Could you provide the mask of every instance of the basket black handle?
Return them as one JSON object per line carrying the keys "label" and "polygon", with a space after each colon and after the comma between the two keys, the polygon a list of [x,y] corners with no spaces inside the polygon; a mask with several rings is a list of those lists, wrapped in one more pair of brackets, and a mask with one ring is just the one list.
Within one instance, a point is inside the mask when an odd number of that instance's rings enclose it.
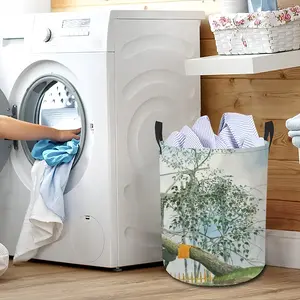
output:
{"label": "basket black handle", "polygon": [[269,144],[269,150],[270,150],[272,143],[274,135],[274,125],[273,121],[269,121],[265,123],[264,136],[264,140],[267,141],[268,141],[268,137],[270,137]]}
{"label": "basket black handle", "polygon": [[158,144],[160,150],[160,154],[162,154],[161,143],[163,140],[163,133],[162,135],[163,129],[163,123],[158,121],[156,121],[155,124],[155,134],[156,140]]}

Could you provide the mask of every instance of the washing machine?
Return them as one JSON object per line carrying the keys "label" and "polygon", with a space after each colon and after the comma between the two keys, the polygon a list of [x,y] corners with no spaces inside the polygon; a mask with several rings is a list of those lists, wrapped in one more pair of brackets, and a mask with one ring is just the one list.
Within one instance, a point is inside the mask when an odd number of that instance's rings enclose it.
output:
{"label": "washing machine", "polygon": [[[185,59],[199,57],[199,27],[205,13],[198,11],[171,11],[115,10],[107,7],[96,12],[39,14],[27,16],[21,23],[10,17],[1,21],[0,32],[1,39],[0,58],[0,113],[26,121],[59,128],[82,128],[80,149],[75,159],[64,196],[66,215],[63,233],[58,241],[40,249],[34,259],[109,268],[118,268],[161,261],[161,232],[159,178],[159,152],[154,133],[155,121],[163,121],[165,136],[186,124],[191,124],[200,116],[200,78],[185,76]],[[31,155],[31,150],[36,141],[14,141],[0,140],[0,241],[8,248],[10,255],[14,254],[30,199],[31,184],[31,170],[34,160]]]}

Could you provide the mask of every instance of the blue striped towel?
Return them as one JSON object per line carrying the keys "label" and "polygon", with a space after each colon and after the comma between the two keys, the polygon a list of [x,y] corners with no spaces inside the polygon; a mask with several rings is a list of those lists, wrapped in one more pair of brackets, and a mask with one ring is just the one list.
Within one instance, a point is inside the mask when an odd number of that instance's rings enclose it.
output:
{"label": "blue striped towel", "polygon": [[172,133],[165,141],[165,145],[172,147],[187,148],[199,149],[203,148],[218,149],[224,149],[247,148],[263,146],[265,142],[263,138],[259,136],[252,116],[235,113],[225,113],[222,117],[217,135],[213,130],[208,116],[202,116],[196,121],[192,128],[185,126],[182,128],[180,132],[176,131]]}

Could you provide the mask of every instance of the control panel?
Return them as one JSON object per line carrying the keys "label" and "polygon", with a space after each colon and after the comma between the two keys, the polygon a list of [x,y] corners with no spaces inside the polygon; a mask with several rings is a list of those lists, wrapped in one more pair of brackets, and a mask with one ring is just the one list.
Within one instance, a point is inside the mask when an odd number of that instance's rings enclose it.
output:
{"label": "control panel", "polygon": [[86,52],[109,51],[113,51],[113,49],[107,46],[108,30],[109,32],[110,11],[105,11],[94,13],[62,13],[35,15],[32,44],[32,51],[40,53],[45,52],[54,52],[58,53],[69,52]]}
{"label": "control panel", "polygon": [[[114,52],[116,36],[115,35],[120,33],[114,30],[115,24],[121,20],[125,22],[130,22],[138,20],[140,22],[156,20],[199,20],[199,11],[193,13],[186,11],[152,11],[145,8],[139,9],[137,7],[133,8],[128,5],[127,9],[115,10],[111,7],[107,8],[103,7],[99,10],[94,12],[62,13],[39,14],[35,15],[32,38],[30,38],[31,44],[31,51],[34,53],[50,53],[89,52]],[[201,12],[200,17],[204,17]]]}
{"label": "control panel", "polygon": [[67,36],[88,36],[90,32],[91,19],[89,18],[85,18],[87,19],[71,19],[63,20],[62,25],[62,33]]}

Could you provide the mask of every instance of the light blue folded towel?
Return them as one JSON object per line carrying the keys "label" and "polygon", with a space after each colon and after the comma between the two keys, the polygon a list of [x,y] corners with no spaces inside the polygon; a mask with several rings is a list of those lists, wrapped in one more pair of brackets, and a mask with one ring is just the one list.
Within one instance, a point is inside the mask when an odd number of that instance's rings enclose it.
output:
{"label": "light blue folded towel", "polygon": [[300,131],[300,114],[297,115],[291,118],[286,121],[286,128],[290,131]]}
{"label": "light blue folded towel", "polygon": [[300,135],[300,130],[298,131],[290,131],[289,130],[288,135],[290,138],[299,137]]}
{"label": "light blue folded towel", "polygon": [[300,114],[297,115],[291,118],[286,121],[286,128],[289,130],[288,135],[288,136],[292,138],[292,143],[296,148],[300,149]]}
{"label": "light blue folded towel", "polygon": [[63,222],[65,219],[65,212],[64,199],[63,197],[75,156],[79,149],[79,140],[74,139],[65,143],[58,143],[47,140],[41,140],[35,145],[32,151],[32,156],[37,160],[45,160],[47,164],[41,184],[40,189],[40,193],[47,208],[60,217]]}
{"label": "light blue folded towel", "polygon": [[296,136],[292,138],[292,143],[296,148],[300,149],[300,136]]}

